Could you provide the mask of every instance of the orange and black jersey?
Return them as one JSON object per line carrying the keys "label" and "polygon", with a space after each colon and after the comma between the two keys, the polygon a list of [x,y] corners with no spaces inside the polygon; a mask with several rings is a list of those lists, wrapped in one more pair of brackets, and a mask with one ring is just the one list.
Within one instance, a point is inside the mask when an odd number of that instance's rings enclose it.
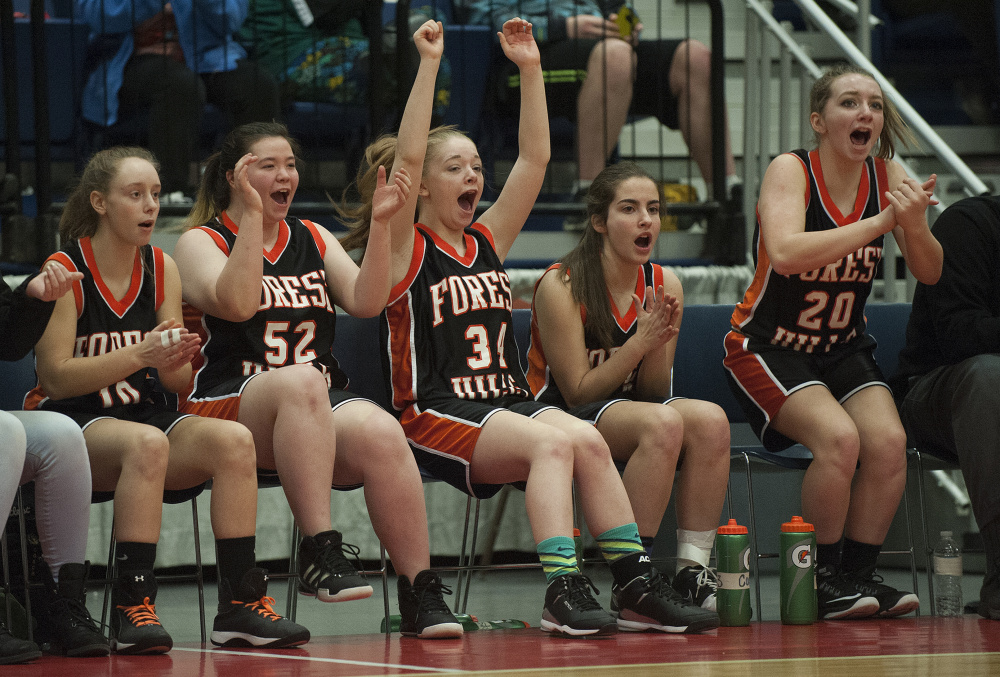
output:
{"label": "orange and black jersey", "polygon": [[[537,401],[558,406],[564,409],[569,408],[550,370],[543,350],[533,301],[531,318],[531,341],[528,352],[528,383]],[[595,368],[604,362],[637,331],[637,314],[631,302],[623,316],[608,294],[608,300],[615,324],[612,330],[612,346],[610,350],[605,350],[595,336],[586,327],[586,308],[581,305],[580,312],[584,328],[584,337],[590,368]],[[664,285],[663,270],[658,264],[647,262],[637,269],[635,294],[645,304],[647,287],[655,290]],[[634,399],[636,381],[642,362],[640,361],[621,385],[605,399],[615,399],[619,398]],[[556,270],[561,266],[557,263],[552,265],[546,272]],[[535,286],[537,292],[538,281]]]}
{"label": "orange and black jersey", "polygon": [[512,307],[509,279],[495,250],[491,234],[483,225],[476,223],[464,230],[466,252],[463,256],[422,224],[415,225],[413,254],[407,276],[390,291],[390,302],[382,314],[381,338],[390,362],[390,376],[394,408],[401,411],[413,402],[445,399],[490,400],[508,396],[531,398],[530,391],[521,368],[513,332]]}
{"label": "orange and black jersey", "polygon": [[[69,272],[83,272],[83,279],[73,282],[72,290],[77,312],[76,337],[73,358],[98,356],[141,342],[147,333],[158,325],[156,313],[164,299],[164,258],[161,248],[146,245],[137,251],[129,287],[122,299],[116,299],[102,278],[95,259],[90,238],[84,236],[48,258],[64,265]],[[125,379],[89,394],[58,400],[50,400],[39,385],[25,397],[24,408],[79,413],[107,411],[151,401],[154,397],[154,383],[148,367],[136,371]]]}
{"label": "orange and black jersey", "polygon": [[[189,400],[197,400],[216,385],[235,378],[295,364],[311,363],[326,376],[329,387],[345,388],[348,380],[331,352],[335,334],[336,313],[328,291],[324,263],[325,243],[314,223],[293,218],[280,221],[278,239],[271,249],[263,251],[263,274],[260,305],[254,316],[244,322],[232,322],[207,314],[185,304],[185,323],[189,330],[201,334],[203,347],[193,363],[196,370]],[[225,213],[200,227],[226,256],[231,253],[239,228]]]}
{"label": "orange and black jersey", "polygon": [[[812,271],[790,275],[780,275],[772,269],[765,244],[760,236],[759,213],[754,238],[755,275],[742,301],[736,307],[731,320],[733,330],[749,338],[749,349],[754,350],[768,346],[811,353],[828,352],[863,335],[865,331],[864,307],[873,285],[873,280],[882,255],[884,236],[879,236],[858,250],[833,263]],[[888,204],[883,194],[889,189],[884,159],[870,157],[866,160],[852,212],[844,216],[830,197],[824,182],[818,151],[797,150],[790,153],[800,160],[807,179],[805,232],[833,229],[877,215]]]}

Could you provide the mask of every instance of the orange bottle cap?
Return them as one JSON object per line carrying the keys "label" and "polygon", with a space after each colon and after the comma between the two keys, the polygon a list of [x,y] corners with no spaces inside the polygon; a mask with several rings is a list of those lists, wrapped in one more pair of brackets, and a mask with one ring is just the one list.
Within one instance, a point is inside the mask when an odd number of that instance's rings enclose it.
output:
{"label": "orange bottle cap", "polygon": [[781,526],[781,532],[814,532],[814,527],[812,524],[804,522],[801,516],[793,516],[790,522],[783,523]]}
{"label": "orange bottle cap", "polygon": [[574,537],[578,537],[581,536],[581,532],[580,529],[576,528],[574,528],[573,531],[573,535]]}
{"label": "orange bottle cap", "polygon": [[728,524],[718,527],[717,532],[719,534],[727,535],[734,534],[748,534],[748,529],[744,526],[738,525],[735,519],[729,519]]}

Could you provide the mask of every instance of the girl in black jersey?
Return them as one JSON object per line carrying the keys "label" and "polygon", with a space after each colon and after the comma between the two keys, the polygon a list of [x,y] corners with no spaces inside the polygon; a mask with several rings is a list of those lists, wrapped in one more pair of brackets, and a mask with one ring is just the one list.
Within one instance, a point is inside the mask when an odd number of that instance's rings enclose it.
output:
{"label": "girl in black jersey", "polygon": [[156,581],[152,571],[160,532],[163,490],[183,490],[213,479],[211,516],[218,551],[220,612],[215,618],[211,640],[217,645],[282,647],[303,644],[310,638],[307,630],[271,611],[265,572],[254,564],[257,488],[252,437],[238,424],[182,414],[167,406],[158,388],[176,393],[188,384],[199,339],[176,322],[181,316],[180,278],[171,258],[149,243],[158,213],[160,184],[154,159],[149,152],[138,148],[114,148],[98,152],[88,163],[61,216],[60,229],[64,249],[50,257],[84,276],[56,304],[45,332],[36,346],[36,366],[39,384],[27,397],[26,408],[61,411],[82,427],[90,458],[94,492],[114,492],[117,578],[112,594],[111,646],[120,653],[163,653],[171,649],[172,641],[155,614]]}
{"label": "girl in black jersey", "polygon": [[[373,591],[344,555],[358,552],[332,527],[329,490],[362,487],[374,530],[391,555],[397,573],[402,633],[427,638],[461,637],[462,629],[441,597],[447,590],[430,567],[426,512],[420,474],[396,420],[374,403],[343,390],[346,381],[331,353],[336,319],[334,303],[356,317],[373,317],[384,307],[389,291],[389,218],[402,206],[410,193],[408,172],[395,171],[391,182],[379,167],[367,256],[359,267],[325,228],[287,216],[298,185],[295,147],[283,125],[259,123],[241,126],[227,135],[221,151],[209,159],[201,189],[189,222],[192,228],[182,235],[174,251],[184,284],[184,300],[197,311],[187,325],[205,333],[204,364],[196,371],[194,388],[183,410],[238,421],[250,428],[256,445],[258,467],[278,474],[295,520],[304,535],[299,547],[299,591],[330,603],[369,597]],[[441,27],[429,21],[417,31],[418,44],[441,44]]]}
{"label": "girl in black jersey", "polygon": [[683,290],[676,274],[649,261],[660,230],[660,197],[657,185],[636,163],[624,162],[603,169],[590,187],[587,198],[588,226],[579,244],[537,281],[532,304],[532,339],[528,354],[528,380],[537,401],[555,404],[595,426],[607,442],[616,461],[626,463],[623,479],[644,545],[650,550],[671,495],[676,468],[683,462],[677,490],[678,558],[673,586],[685,599],[714,610],[717,575],[708,565],[729,479],[729,422],[718,404],[671,396],[671,373],[683,309]]}
{"label": "girl in black jersey", "polygon": [[770,165],[763,179],[758,207],[754,279],[732,317],[732,332],[725,338],[727,367],[733,390],[768,450],[777,451],[799,441],[814,455],[802,483],[802,516],[816,527],[819,613],[822,619],[904,615],[920,606],[916,595],[883,585],[875,572],[876,559],[902,495],[906,478],[905,435],[890,393],[873,358],[874,339],[865,333],[864,304],[871,290],[885,235],[891,231],[912,273],[922,282],[934,284],[942,272],[942,249],[929,230],[926,215],[937,177],[920,184],[892,159],[895,141],[906,131],[903,122],[872,76],[857,67],[845,65],[831,69],[812,86],[810,119],[818,148],[779,155]]}
{"label": "girl in black jersey", "polygon": [[[422,58],[397,137],[380,138],[367,151],[369,169],[358,176],[360,194],[370,198],[376,168],[386,163],[420,177],[420,185],[391,220],[391,274],[393,286],[384,315],[383,342],[390,352],[394,406],[401,411],[401,424],[419,463],[432,474],[475,496],[490,496],[507,482],[525,482],[526,505],[537,550],[549,582],[541,622],[544,631],[574,636],[606,635],[622,629],[689,633],[718,626],[717,613],[685,604],[651,566],[640,542],[629,501],[606,444],[593,427],[553,407],[532,401],[512,335],[511,293],[502,262],[533,207],[551,154],[539,53],[528,22],[518,19],[506,22],[498,35],[505,54],[519,68],[522,94],[518,157],[495,204],[471,225],[484,183],[482,167],[474,142],[451,127],[429,131],[435,76],[443,45],[417,44]],[[587,524],[611,566],[614,582],[611,617],[592,597],[589,580],[579,572],[574,550],[572,488],[575,479]],[[370,202],[352,216],[357,230],[344,241],[347,248],[365,242]]]}

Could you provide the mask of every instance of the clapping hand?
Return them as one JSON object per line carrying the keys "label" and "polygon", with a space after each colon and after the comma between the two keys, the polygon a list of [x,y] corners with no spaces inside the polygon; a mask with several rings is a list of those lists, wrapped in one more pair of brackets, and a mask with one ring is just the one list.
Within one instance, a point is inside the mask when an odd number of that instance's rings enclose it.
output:
{"label": "clapping hand", "polygon": [[635,293],[632,296],[637,318],[637,330],[635,336],[642,345],[644,354],[661,347],[671,340],[679,333],[675,324],[678,308],[678,299],[674,296],[666,293],[661,285],[654,294],[652,287],[646,287],[645,305]]}

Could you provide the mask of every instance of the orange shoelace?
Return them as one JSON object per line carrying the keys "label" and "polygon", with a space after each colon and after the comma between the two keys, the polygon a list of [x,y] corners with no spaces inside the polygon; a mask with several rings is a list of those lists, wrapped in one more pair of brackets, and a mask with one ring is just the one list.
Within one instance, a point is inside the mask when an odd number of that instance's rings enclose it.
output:
{"label": "orange shoelace", "polygon": [[276,600],[272,597],[266,596],[255,602],[242,602],[234,599],[231,603],[235,605],[244,605],[250,609],[255,611],[264,618],[274,621],[280,620],[281,616],[276,613],[271,606]]}
{"label": "orange shoelace", "polygon": [[161,625],[155,611],[155,605],[151,603],[149,597],[145,597],[142,604],[131,606],[125,606],[119,605],[115,608],[122,610],[134,626],[139,627],[150,625]]}

